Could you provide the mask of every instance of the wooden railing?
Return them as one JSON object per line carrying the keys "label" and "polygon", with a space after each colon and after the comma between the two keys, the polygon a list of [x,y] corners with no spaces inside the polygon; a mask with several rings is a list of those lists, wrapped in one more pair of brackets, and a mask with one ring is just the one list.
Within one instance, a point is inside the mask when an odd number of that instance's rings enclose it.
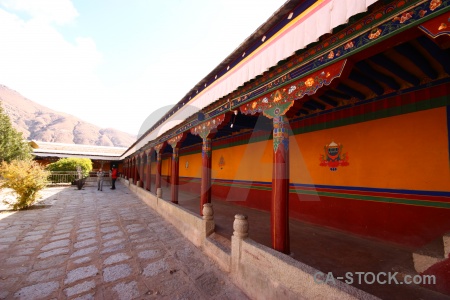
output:
{"label": "wooden railing", "polygon": [[70,185],[78,179],[78,173],[75,171],[52,171],[48,178],[48,185]]}
{"label": "wooden railing", "polygon": [[[51,175],[49,175],[48,180],[48,186],[65,185],[77,184],[78,175],[77,171],[51,171]],[[88,176],[83,178],[83,184],[90,185],[97,185],[97,172],[90,172]],[[105,172],[103,179],[103,185],[111,185],[111,179],[109,173]]]}

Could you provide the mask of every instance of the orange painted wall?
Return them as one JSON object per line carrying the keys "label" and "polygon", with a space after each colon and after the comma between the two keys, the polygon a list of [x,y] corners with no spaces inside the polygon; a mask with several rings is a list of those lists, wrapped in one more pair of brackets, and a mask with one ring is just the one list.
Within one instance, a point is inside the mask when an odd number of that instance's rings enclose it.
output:
{"label": "orange painted wall", "polygon": [[[420,246],[440,236],[450,228],[449,210],[438,206],[419,206],[408,203],[381,201],[389,196],[384,189],[450,192],[449,144],[448,139],[446,106],[370,121],[290,136],[290,182],[294,184],[318,184],[317,194],[306,195],[300,187],[299,193],[291,192],[289,198],[290,216],[304,221],[407,245]],[[212,187],[213,196],[231,201],[235,204],[270,211],[270,184],[272,177],[273,144],[271,140],[260,142],[213,150],[212,155],[212,177],[219,180]],[[338,166],[337,171],[332,171],[327,167],[320,166],[319,156],[324,154],[324,146],[332,142],[343,144],[343,152],[349,154],[349,166]],[[201,153],[180,156],[180,176],[201,178]],[[346,197],[346,191],[341,198],[339,190],[332,187],[359,187],[374,188],[375,191],[347,193],[361,196],[357,198]],[[199,194],[200,190],[200,180],[185,180],[179,189]],[[406,193],[406,199],[418,199],[424,203],[430,199],[420,194]],[[447,198],[431,196],[438,202],[446,203]],[[379,197],[380,201],[373,201],[369,197]],[[222,156],[224,164],[221,169],[219,163]],[[233,183],[224,182],[219,179],[237,181]],[[189,161],[189,169],[185,168],[185,161]],[[246,182],[239,184],[239,180],[253,182]]]}
{"label": "orange painted wall", "polygon": [[[448,152],[448,138],[445,107],[433,109],[351,125],[297,135],[291,138],[290,150],[291,154],[291,182],[298,183],[309,183],[329,185],[421,190],[450,191],[450,174]],[[340,167],[334,173],[327,167],[320,167],[319,155],[324,154],[324,145],[334,141],[343,145],[343,152],[348,152],[350,166]]]}
{"label": "orange painted wall", "polygon": [[[182,177],[193,177],[200,178],[201,176],[201,159],[202,161],[201,153],[194,153],[196,154],[180,155],[179,160],[179,176]],[[186,169],[186,162],[188,162],[188,166]]]}
{"label": "orange painted wall", "polygon": [[[290,179],[291,183],[401,189],[443,191],[450,191],[450,173],[448,153],[448,138],[445,107],[433,109],[339,127],[291,136],[290,141]],[[214,150],[212,154],[212,179],[240,180],[272,182],[272,140],[255,143]],[[324,152],[324,146],[332,142],[343,144],[343,152],[349,154],[349,166],[339,168],[334,173],[327,167],[320,166],[319,158]],[[201,153],[180,156],[180,176],[201,178]],[[219,162],[222,156],[225,163],[221,169]],[[185,168],[185,162],[189,160],[189,169]],[[169,174],[163,170],[163,174]]]}
{"label": "orange painted wall", "polygon": [[[272,141],[261,142],[214,150],[212,152],[212,179],[218,179],[241,180],[271,181],[272,167]],[[201,178],[201,153],[194,153],[196,154],[180,155],[180,177],[190,177]],[[220,167],[219,162],[222,156],[225,164]],[[186,168],[186,162],[190,162],[188,168]]]}
{"label": "orange painted wall", "polygon": [[[245,180],[262,181],[272,181],[272,141],[264,141],[260,142],[215,150],[212,153],[212,178],[223,179]],[[220,167],[219,163],[222,156],[225,164],[221,167]]]}
{"label": "orange painted wall", "polygon": [[162,167],[161,172],[162,176],[167,176],[171,174],[171,158],[164,158],[166,159],[162,159],[162,164],[161,169]]}
{"label": "orange painted wall", "polygon": [[[164,158],[166,159],[162,159],[162,163],[161,170],[163,176],[171,175],[170,174],[171,170],[170,169],[171,162],[171,158]],[[152,176],[155,176],[157,171],[157,162],[151,162],[151,172]]]}
{"label": "orange painted wall", "polygon": [[145,162],[145,163],[142,169],[143,169],[143,173],[145,175],[141,177],[143,177],[147,175],[148,171],[147,169],[148,169],[146,161]]}

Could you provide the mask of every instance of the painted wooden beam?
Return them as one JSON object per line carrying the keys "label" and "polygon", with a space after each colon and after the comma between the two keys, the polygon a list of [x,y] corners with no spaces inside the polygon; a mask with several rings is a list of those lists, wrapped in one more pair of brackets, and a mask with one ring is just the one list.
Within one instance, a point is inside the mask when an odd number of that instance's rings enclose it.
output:
{"label": "painted wooden beam", "polygon": [[313,99],[311,99],[307,101],[303,104],[305,105],[306,104],[310,105],[310,106],[315,108],[316,109],[323,110],[327,107],[325,105]]}
{"label": "painted wooden beam", "polygon": [[337,107],[339,103],[333,99],[325,95],[320,95],[322,96],[317,97],[321,100],[330,105],[334,107]]}
{"label": "painted wooden beam", "polygon": [[417,39],[420,45],[426,49],[438,63],[440,63],[446,73],[450,75],[450,56],[444,51],[435,43],[431,40],[425,36],[422,36]]}
{"label": "painted wooden beam", "polygon": [[371,90],[376,94],[380,96],[384,94],[384,90],[382,86],[377,82],[371,78],[359,72],[355,71],[351,72],[348,78],[360,84],[365,86]]}
{"label": "painted wooden beam", "polygon": [[413,64],[417,65],[422,72],[426,74],[429,78],[434,79],[438,78],[438,73],[432,66],[428,60],[414,47],[410,44],[409,43],[405,43],[394,47],[395,50],[402,55],[410,60]]}
{"label": "painted wooden beam", "polygon": [[342,92],[350,95],[360,100],[364,100],[365,99],[365,95],[358,91],[342,83],[341,83],[335,88],[338,90]]}
{"label": "painted wooden beam", "polygon": [[361,61],[356,64],[356,65],[359,70],[366,75],[366,76],[371,77],[384,83],[394,90],[399,90],[401,87],[399,83],[393,78],[377,71],[365,61]]}
{"label": "painted wooden beam", "polygon": [[396,63],[382,54],[378,54],[370,58],[370,61],[374,62],[374,63],[379,65],[389,71],[403,80],[415,86],[420,84],[420,80],[417,77],[410,73],[405,70]]}
{"label": "painted wooden beam", "polygon": [[350,98],[352,97],[346,94],[337,92],[337,91],[332,90],[328,90],[323,94],[330,97],[338,98],[348,100],[352,99]]}

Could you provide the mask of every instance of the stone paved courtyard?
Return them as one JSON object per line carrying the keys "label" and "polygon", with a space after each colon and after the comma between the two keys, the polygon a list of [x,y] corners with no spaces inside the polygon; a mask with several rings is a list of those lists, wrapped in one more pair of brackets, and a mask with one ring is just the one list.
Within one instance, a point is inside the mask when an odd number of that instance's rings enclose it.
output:
{"label": "stone paved courtyard", "polygon": [[229,279],[227,273],[223,272],[197,248],[189,242],[171,225],[132,194],[119,183],[116,191],[105,187],[102,193],[91,186],[81,190],[71,187],[50,188],[44,191],[44,197],[37,208],[18,212],[1,211],[0,217],[0,299],[213,299],[246,299],[246,296]]}

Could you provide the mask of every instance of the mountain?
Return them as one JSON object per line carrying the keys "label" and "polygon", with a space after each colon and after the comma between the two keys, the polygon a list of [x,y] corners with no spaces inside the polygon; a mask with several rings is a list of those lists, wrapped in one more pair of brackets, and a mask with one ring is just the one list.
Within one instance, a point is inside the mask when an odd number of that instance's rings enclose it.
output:
{"label": "mountain", "polygon": [[17,92],[5,86],[0,85],[0,103],[6,113],[10,118],[14,128],[23,133],[23,137],[29,140],[34,140],[48,142],[53,142],[73,144],[79,144],[103,146],[128,147],[135,142],[136,137],[130,134],[115,129],[109,128],[102,129],[66,113],[58,112],[36,103],[24,97]]}

